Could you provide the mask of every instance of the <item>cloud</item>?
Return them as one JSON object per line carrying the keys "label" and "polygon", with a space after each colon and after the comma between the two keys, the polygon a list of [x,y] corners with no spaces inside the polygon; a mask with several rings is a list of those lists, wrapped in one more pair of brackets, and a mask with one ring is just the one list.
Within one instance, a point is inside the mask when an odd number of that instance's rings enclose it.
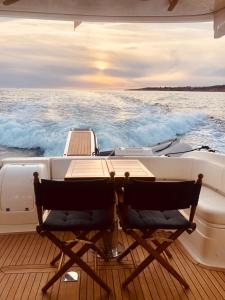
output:
{"label": "cloud", "polygon": [[131,24],[83,23],[73,32],[73,22],[33,20],[23,20],[2,18],[0,30],[0,87],[38,87],[115,88],[119,88],[160,85],[193,85],[223,82],[225,68],[221,64],[224,55],[225,39],[213,40],[211,24]]}

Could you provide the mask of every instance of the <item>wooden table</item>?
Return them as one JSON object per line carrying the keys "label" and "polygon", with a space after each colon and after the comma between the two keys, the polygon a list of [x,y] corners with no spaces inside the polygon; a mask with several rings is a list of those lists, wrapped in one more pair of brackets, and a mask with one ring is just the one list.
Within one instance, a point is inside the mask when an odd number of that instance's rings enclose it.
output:
{"label": "wooden table", "polygon": [[[110,178],[110,172],[113,171],[115,172],[115,180],[117,187],[117,194],[119,202],[122,197],[121,192],[121,188],[124,182],[124,173],[129,171],[130,178],[154,181],[156,177],[138,160],[126,160],[122,159],[118,160],[92,159],[87,159],[83,160],[72,160],[65,176],[65,180],[93,179],[101,179]],[[115,224],[116,224],[113,232],[105,237],[104,242],[104,247],[108,257],[113,258],[118,256],[122,253],[124,249],[123,245],[119,243],[118,238],[118,222],[116,214],[116,207],[115,209]]]}
{"label": "wooden table", "polygon": [[113,171],[115,172],[115,178],[116,182],[121,182],[124,178],[124,173],[129,171],[130,178],[134,179],[138,179],[151,181],[155,181],[155,176],[138,160],[129,160],[121,159],[117,160],[93,159],[87,159],[85,160],[72,160],[65,176],[65,180],[77,179],[108,178],[110,177],[110,172]]}

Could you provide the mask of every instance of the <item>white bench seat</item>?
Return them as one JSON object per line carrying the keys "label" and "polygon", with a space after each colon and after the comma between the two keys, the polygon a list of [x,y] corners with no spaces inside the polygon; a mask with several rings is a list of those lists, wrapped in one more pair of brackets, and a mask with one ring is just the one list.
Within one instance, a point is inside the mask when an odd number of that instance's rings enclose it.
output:
{"label": "white bench seat", "polygon": [[224,196],[208,187],[203,186],[200,194],[199,201],[196,214],[197,213],[198,217],[200,217],[205,221],[208,223],[220,225],[225,227],[225,198]]}

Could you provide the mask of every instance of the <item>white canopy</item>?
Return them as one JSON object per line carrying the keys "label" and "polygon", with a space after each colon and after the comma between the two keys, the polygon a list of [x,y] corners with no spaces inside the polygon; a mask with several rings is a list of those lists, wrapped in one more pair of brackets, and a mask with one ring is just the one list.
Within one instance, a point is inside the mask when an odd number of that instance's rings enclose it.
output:
{"label": "white canopy", "polygon": [[0,16],[45,19],[72,20],[76,20],[76,22],[87,21],[110,22],[191,22],[214,21],[215,38],[225,35],[225,0],[0,0]]}

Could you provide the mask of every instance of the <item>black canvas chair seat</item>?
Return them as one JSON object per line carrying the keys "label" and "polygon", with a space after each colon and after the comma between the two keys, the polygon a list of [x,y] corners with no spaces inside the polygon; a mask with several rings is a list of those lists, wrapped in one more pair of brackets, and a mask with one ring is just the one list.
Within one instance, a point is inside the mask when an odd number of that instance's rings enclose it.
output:
{"label": "black canvas chair seat", "polygon": [[136,229],[151,229],[185,229],[189,228],[191,224],[179,211],[175,210],[156,211],[150,210],[137,210],[130,208],[128,208],[126,220],[126,228],[129,229],[129,228]]}
{"label": "black canvas chair seat", "polygon": [[[114,216],[115,194],[113,173],[111,179],[93,180],[69,181],[39,180],[38,173],[34,172],[34,183],[35,199],[37,208],[39,224],[36,229],[38,233],[48,238],[59,248],[60,252],[51,262],[52,265],[59,261],[62,254],[68,256],[69,259],[61,265],[56,273],[45,285],[41,290],[45,292],[71,267],[76,264],[80,267],[100,285],[104,289],[110,293],[110,288],[86,262],[81,258],[89,249],[93,250],[106,260],[107,258],[104,252],[95,245],[105,234],[114,229]],[[74,235],[74,239],[69,241],[63,241],[62,236],[56,231],[69,231]],[[81,241],[81,247],[73,249],[78,242]]]}
{"label": "black canvas chair seat", "polygon": [[[129,173],[125,173],[126,178],[124,188],[123,203],[118,204],[118,212],[122,228],[125,232],[133,237],[134,241],[119,257],[117,261],[121,260],[139,245],[143,247],[149,254],[135,269],[122,284],[124,288],[151,263],[155,259],[182,284],[185,288],[189,287],[187,283],[162,255],[164,251],[170,259],[172,256],[167,248],[185,231],[191,233],[195,230],[196,225],[193,221],[195,212],[197,205],[202,182],[203,175],[200,174],[197,181],[184,181],[170,182],[166,181],[160,182],[151,182],[129,179]],[[190,213],[188,220],[178,210],[190,208]],[[166,230],[163,237],[162,230]]]}
{"label": "black canvas chair seat", "polygon": [[99,210],[81,211],[65,211],[53,210],[51,211],[42,225],[42,230],[59,231],[77,231],[98,230],[103,230],[106,228],[111,229],[112,223],[110,219],[107,215],[105,209]]}

